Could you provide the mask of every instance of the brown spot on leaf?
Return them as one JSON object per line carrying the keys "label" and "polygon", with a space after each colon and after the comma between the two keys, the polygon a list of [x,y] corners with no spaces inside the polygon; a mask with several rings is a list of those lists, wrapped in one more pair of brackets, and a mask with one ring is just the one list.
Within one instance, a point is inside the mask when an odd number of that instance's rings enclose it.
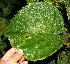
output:
{"label": "brown spot on leaf", "polygon": [[25,35],[25,38],[29,38],[29,35]]}

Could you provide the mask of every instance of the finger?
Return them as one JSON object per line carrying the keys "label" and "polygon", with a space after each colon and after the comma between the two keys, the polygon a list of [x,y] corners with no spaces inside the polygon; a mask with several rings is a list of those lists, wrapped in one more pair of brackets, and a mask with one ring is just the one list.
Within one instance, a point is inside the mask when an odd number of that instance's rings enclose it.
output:
{"label": "finger", "polygon": [[28,64],[28,61],[24,61],[19,64]]}
{"label": "finger", "polygon": [[10,58],[16,51],[14,48],[11,48],[11,49],[7,51],[3,57],[2,56],[1,60],[8,61]]}
{"label": "finger", "polygon": [[26,59],[22,58],[17,62],[20,63]]}
{"label": "finger", "polygon": [[4,60],[0,60],[0,64],[5,64],[5,61]]}
{"label": "finger", "polygon": [[19,50],[15,53],[11,59],[12,60],[15,62],[19,61],[21,58],[23,54],[23,51],[21,49]]}

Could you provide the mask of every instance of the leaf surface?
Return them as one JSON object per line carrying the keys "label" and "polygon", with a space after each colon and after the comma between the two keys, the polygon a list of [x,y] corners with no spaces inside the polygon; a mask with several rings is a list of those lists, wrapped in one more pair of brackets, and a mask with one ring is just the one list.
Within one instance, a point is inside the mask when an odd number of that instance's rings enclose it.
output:
{"label": "leaf surface", "polygon": [[63,43],[64,39],[64,34],[63,36],[64,32],[63,34],[64,28],[63,19],[60,13],[56,7],[52,5],[54,4],[50,3],[46,3],[46,5],[43,1],[43,3],[41,2],[38,2],[34,3],[28,3],[30,4],[26,6],[21,9],[15,16],[11,21],[10,26],[6,29],[4,33],[8,38],[10,40],[10,44],[13,45],[11,46],[17,49],[21,49],[25,52],[24,53],[23,57],[31,61],[43,60],[44,59],[49,56],[55,52],[60,48]]}

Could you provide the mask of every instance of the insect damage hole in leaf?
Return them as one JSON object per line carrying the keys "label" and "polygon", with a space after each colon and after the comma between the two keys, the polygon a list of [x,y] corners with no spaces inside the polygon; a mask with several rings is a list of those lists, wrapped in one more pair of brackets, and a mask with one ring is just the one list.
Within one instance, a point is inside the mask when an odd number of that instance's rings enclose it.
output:
{"label": "insect damage hole in leaf", "polygon": [[24,36],[26,39],[31,38],[28,34]]}

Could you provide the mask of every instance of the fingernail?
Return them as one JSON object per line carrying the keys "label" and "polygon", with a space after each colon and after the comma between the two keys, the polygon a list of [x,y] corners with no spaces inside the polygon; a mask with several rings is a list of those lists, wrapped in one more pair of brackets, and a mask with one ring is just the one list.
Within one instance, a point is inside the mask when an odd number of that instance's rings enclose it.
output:
{"label": "fingernail", "polygon": [[21,53],[23,53],[23,51],[24,50],[20,49],[16,52]]}

